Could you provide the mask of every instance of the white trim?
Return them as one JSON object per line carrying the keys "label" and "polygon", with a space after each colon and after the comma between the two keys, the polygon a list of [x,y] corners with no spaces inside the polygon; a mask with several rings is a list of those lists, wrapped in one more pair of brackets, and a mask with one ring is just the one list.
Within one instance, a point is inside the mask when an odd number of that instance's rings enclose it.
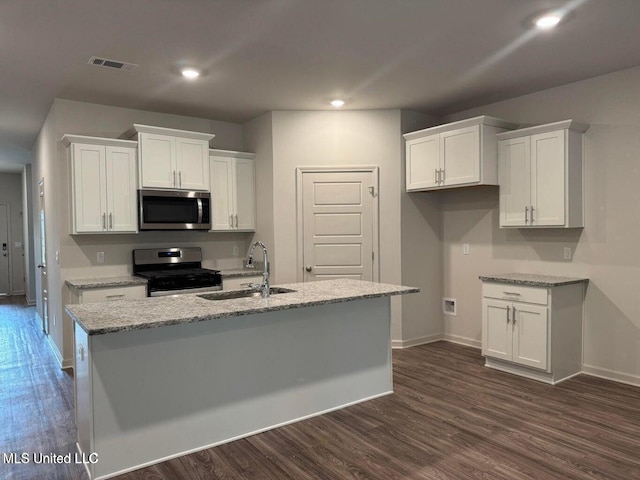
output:
{"label": "white trim", "polygon": [[640,387],[640,375],[636,375],[618,371],[584,364],[582,368],[582,373],[591,376],[608,380],[630,385]]}
{"label": "white trim", "polygon": [[433,335],[428,335],[405,340],[392,340],[392,349],[402,349],[420,345],[427,344],[439,341],[444,340],[443,334],[431,334]]}
{"label": "white trim", "polygon": [[255,159],[256,155],[255,153],[226,150],[214,149],[209,149],[209,155],[211,156],[232,158]]}
{"label": "white trim", "polygon": [[113,146],[120,147],[137,148],[138,145],[138,141],[99,137],[65,134],[60,140],[66,147],[73,143],[86,144],[105,146]]}
{"label": "white trim", "polygon": [[45,337],[54,354],[55,357],[59,364],[61,369],[63,368],[63,359],[61,354],[59,351],[57,346],[51,337],[48,333]]}
{"label": "white trim", "polygon": [[443,340],[453,343],[471,347],[481,349],[481,342],[482,341],[462,336],[447,334],[443,334]]}
{"label": "white trim", "polygon": [[13,290],[13,257],[11,253],[11,245],[13,245],[13,239],[11,225],[11,206],[10,202],[1,202],[0,206],[6,205],[7,211],[7,248],[8,270],[9,290],[5,294],[9,296],[14,295]]}
{"label": "white trim", "polygon": [[[25,294],[25,298],[28,306],[35,306],[36,304],[36,299],[30,299],[27,294]],[[42,323],[42,322],[39,314],[36,311],[37,316],[40,321],[41,325]]]}
{"label": "white trim", "polygon": [[190,131],[161,127],[138,124],[132,124],[134,125],[123,134],[129,138],[135,137],[138,133],[142,133],[162,135],[167,135],[176,137],[200,140],[204,140],[208,142],[213,139],[216,135],[207,133]]}
{"label": "white trim", "polygon": [[[129,468],[94,478],[93,480],[101,480],[110,478],[153,465],[167,461],[178,457],[191,454],[254,435],[277,428],[325,414],[344,408],[392,394],[392,390],[351,402],[338,406],[273,425],[218,442],[177,453]],[[76,443],[77,448],[81,454],[83,453],[78,444]],[[83,452],[87,455],[92,452]]]}
{"label": "white trim", "polygon": [[374,262],[372,268],[373,282],[380,282],[380,258],[379,239],[380,235],[379,224],[379,166],[309,166],[309,167],[296,167],[296,206],[297,252],[297,263],[296,272],[297,282],[304,282],[304,277],[303,270],[304,266],[303,249],[304,242],[302,200],[302,178],[304,173],[360,172],[371,173],[373,177],[374,189],[373,216],[373,232],[372,247],[374,255]]}

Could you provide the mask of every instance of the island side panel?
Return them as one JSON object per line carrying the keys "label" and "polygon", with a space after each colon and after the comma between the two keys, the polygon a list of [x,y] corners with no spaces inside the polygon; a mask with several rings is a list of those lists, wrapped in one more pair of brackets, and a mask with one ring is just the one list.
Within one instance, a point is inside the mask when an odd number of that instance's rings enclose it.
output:
{"label": "island side panel", "polygon": [[194,451],[392,392],[389,297],[368,299],[250,315],[221,318],[210,321],[102,335],[92,336],[94,447],[100,458],[94,473],[94,478],[104,478],[189,452]]}

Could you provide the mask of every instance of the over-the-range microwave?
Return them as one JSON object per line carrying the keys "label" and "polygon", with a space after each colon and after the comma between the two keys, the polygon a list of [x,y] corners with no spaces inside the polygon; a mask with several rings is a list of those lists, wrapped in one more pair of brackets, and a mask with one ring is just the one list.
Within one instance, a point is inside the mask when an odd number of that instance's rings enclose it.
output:
{"label": "over-the-range microwave", "polygon": [[145,189],[139,191],[139,230],[209,230],[211,226],[210,216],[211,202],[211,197],[209,192],[154,190]]}

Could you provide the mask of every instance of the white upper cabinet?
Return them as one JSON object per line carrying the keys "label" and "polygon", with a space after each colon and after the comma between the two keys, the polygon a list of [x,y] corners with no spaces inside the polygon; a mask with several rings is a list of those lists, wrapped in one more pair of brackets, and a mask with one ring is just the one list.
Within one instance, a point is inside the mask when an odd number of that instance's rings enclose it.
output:
{"label": "white upper cabinet", "polygon": [[251,153],[237,152],[221,150],[210,150],[211,172],[211,196],[212,200],[211,215],[211,231],[255,231],[255,155]]}
{"label": "white upper cabinet", "polygon": [[69,147],[71,186],[71,234],[94,233],[134,233],[138,232],[136,187],[137,183],[136,172],[136,142],[122,140],[72,135],[65,135],[62,139],[63,143]]}
{"label": "white upper cabinet", "polygon": [[575,228],[584,226],[583,213],[583,181],[582,134],[587,130],[588,126],[569,120],[550,124],[511,131],[497,135],[498,140],[500,183],[500,227],[516,227]]}
{"label": "white upper cabinet", "polygon": [[201,190],[208,191],[210,187],[209,170],[209,142],[215,135],[135,124],[127,133],[138,140],[139,144],[140,188],[192,190]]}
{"label": "white upper cabinet", "polygon": [[517,127],[517,125],[489,116],[482,116],[405,134],[406,146],[406,191],[418,191],[476,185],[498,185],[497,166],[497,145],[496,134]]}

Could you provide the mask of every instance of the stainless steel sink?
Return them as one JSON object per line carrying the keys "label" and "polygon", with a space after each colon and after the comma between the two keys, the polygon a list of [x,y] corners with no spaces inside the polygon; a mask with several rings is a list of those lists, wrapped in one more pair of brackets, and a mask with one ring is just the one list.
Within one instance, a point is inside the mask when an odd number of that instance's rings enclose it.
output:
{"label": "stainless steel sink", "polygon": [[[243,298],[262,298],[262,292],[253,290],[237,290],[235,291],[219,292],[203,294],[197,296],[204,299],[216,301]],[[294,290],[278,287],[271,287],[269,291],[271,295],[286,293],[292,293],[296,291]]]}

